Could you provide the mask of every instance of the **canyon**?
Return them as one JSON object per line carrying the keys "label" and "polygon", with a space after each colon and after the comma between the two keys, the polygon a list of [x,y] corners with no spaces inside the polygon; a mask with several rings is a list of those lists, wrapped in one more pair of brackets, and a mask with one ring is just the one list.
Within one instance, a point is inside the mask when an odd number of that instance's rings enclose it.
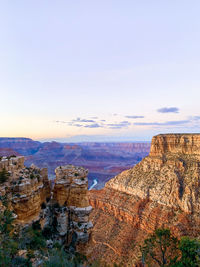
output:
{"label": "canyon", "polygon": [[108,263],[114,262],[123,264],[121,266],[136,266],[140,264],[141,258],[140,246],[143,244],[145,238],[157,228],[169,228],[174,235],[178,237],[186,235],[192,237],[200,238],[200,134],[168,134],[153,136],[149,155],[134,167],[121,173],[106,183],[105,187],[100,190],[91,190],[89,193],[90,203],[93,208],[91,219],[94,225],[91,242],[87,248],[87,252],[91,257],[102,259]]}
{"label": "canyon", "polygon": [[26,166],[31,166],[32,163],[41,168],[48,168],[48,175],[50,179],[54,179],[55,175],[54,171],[58,165],[59,166],[70,164],[83,167],[89,170],[88,178],[89,186],[93,185],[93,180],[96,179],[97,183],[95,186],[96,190],[102,188],[108,180],[123,171],[130,168],[139,162],[140,162],[143,157],[147,156],[150,150],[150,143],[144,142],[120,143],[96,143],[92,142],[78,143],[75,144],[71,143],[47,142],[42,143],[28,138],[0,138],[0,155],[18,155],[25,156],[25,162]]}
{"label": "canyon", "polygon": [[[118,160],[127,156],[128,160],[131,155],[144,156],[149,148],[149,153],[136,165],[135,157],[131,168],[125,170],[106,182],[105,187],[99,190],[95,189],[88,191],[88,169],[71,165],[64,165],[58,164],[55,169],[55,177],[54,181],[49,181],[47,168],[40,168],[31,163],[27,168],[24,163],[38,153],[36,147],[41,144],[33,144],[31,140],[24,141],[34,151],[34,155],[2,157],[0,161],[0,171],[5,171],[9,174],[6,181],[0,183],[0,206],[3,210],[5,202],[15,217],[15,225],[22,226],[39,221],[43,229],[56,229],[54,239],[84,253],[90,261],[100,260],[102,265],[116,263],[122,266],[141,266],[141,252],[140,247],[143,243],[145,238],[157,228],[169,228],[173,234],[179,238],[186,235],[190,237],[200,238],[200,134],[162,134],[153,137],[150,149],[146,144],[139,143],[129,144],[84,144],[85,148],[75,144],[65,145],[54,142],[44,145],[38,150],[42,158],[49,150],[57,156],[64,149],[70,158],[75,151],[76,158],[72,157],[74,162],[85,162],[84,167],[88,164],[83,155],[88,151],[87,158],[91,162],[95,162],[94,153],[98,162],[102,156],[102,150],[105,156],[103,163],[107,160],[111,162],[112,155],[117,155]],[[4,152],[13,151],[26,153],[24,149],[18,151],[19,144],[5,148],[1,147]],[[126,152],[125,156],[121,156],[124,148]],[[81,153],[77,156],[78,151]]]}

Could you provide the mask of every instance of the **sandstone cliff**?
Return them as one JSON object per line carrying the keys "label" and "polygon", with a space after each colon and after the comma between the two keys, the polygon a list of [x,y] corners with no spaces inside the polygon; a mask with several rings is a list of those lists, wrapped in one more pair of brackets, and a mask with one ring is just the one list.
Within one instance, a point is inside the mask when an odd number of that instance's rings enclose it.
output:
{"label": "sandstone cliff", "polygon": [[0,189],[1,201],[7,199],[9,207],[13,211],[16,216],[18,222],[22,224],[31,222],[35,220],[39,219],[41,208],[42,203],[46,202],[46,198],[50,197],[50,187],[47,173],[47,169],[40,169],[33,165],[29,168],[24,166],[24,157],[14,157],[8,158],[4,157],[0,162],[0,171],[5,170],[8,172],[8,177],[7,181],[0,185]]}
{"label": "sandstone cliff", "polygon": [[200,134],[168,134],[153,137],[150,154],[132,169],[123,172],[108,182],[103,190],[90,192],[90,202],[94,209],[92,213],[92,220],[94,224],[93,235],[93,242],[88,248],[88,255],[96,255],[97,251],[100,258],[108,262],[115,261],[119,263],[122,262],[123,266],[134,266],[138,259],[139,255],[139,246],[147,235],[153,231],[158,227],[170,227],[173,233],[178,236],[186,235],[195,236],[200,236]]}
{"label": "sandstone cliff", "polygon": [[200,213],[200,135],[184,134],[186,135],[176,134],[170,134],[166,135],[160,135],[153,137],[151,149],[149,156],[145,158],[133,168],[122,173],[109,181],[106,185],[107,188],[111,188],[137,196],[143,199],[148,198],[161,204],[176,208],[180,208],[183,211]]}
{"label": "sandstone cliff", "polygon": [[57,229],[61,235],[69,235],[69,228],[71,239],[73,235],[77,242],[86,242],[89,240],[90,230],[93,226],[89,219],[89,215],[92,209],[93,208],[89,205],[88,190],[88,181],[87,174],[88,176],[88,171],[80,167],[76,167],[71,165],[57,167],[55,171],[56,175],[55,185],[53,191],[53,202],[58,203],[61,208],[57,210],[57,217],[58,225]]}
{"label": "sandstone cliff", "polygon": [[87,177],[88,171],[83,168],[70,165],[57,167],[55,171],[56,175],[53,187],[49,184],[47,168],[40,169],[33,164],[29,167],[24,167],[24,157],[3,157],[0,161],[0,173],[1,177],[0,182],[0,207],[3,211],[6,205],[13,213],[16,219],[15,223],[21,227],[26,224],[31,224],[36,221],[40,222],[43,229],[48,228],[48,231],[52,233],[49,238],[67,245],[76,249],[76,244],[88,242],[90,235],[90,231],[93,225],[89,220],[89,215],[92,209],[92,208],[89,204],[88,193],[88,179]]}

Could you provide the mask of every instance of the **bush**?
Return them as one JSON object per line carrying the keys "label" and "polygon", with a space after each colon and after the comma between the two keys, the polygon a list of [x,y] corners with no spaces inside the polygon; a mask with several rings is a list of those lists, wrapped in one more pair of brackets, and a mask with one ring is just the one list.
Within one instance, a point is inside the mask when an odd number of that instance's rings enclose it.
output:
{"label": "bush", "polygon": [[34,179],[34,174],[32,172],[30,175],[30,179]]}
{"label": "bush", "polygon": [[200,266],[200,243],[198,240],[187,238],[189,237],[182,237],[179,244],[179,248],[181,252],[181,258],[177,263],[177,264],[173,266],[180,267],[185,267],[183,266],[192,267],[196,267]]}
{"label": "bush", "polygon": [[52,228],[48,226],[44,227],[44,229],[42,230],[42,234],[46,239],[50,239],[53,233]]}
{"label": "bush", "polygon": [[41,178],[40,176],[41,175],[37,174],[36,177],[38,181],[39,183]]}
{"label": "bush", "polygon": [[0,171],[0,184],[1,184],[7,181],[9,176],[9,174],[6,170],[4,167],[2,171]]}
{"label": "bush", "polygon": [[45,248],[46,247],[46,243],[41,231],[42,230],[34,229],[32,228],[34,227],[29,227],[29,228],[25,230],[22,237],[21,244],[23,244],[23,247],[30,250],[41,250]]}
{"label": "bush", "polygon": [[45,209],[46,208],[46,204],[43,202],[41,205],[41,209]]}
{"label": "bush", "polygon": [[46,200],[47,204],[50,200],[50,197],[47,197]]}
{"label": "bush", "polygon": [[60,207],[59,202],[58,204],[57,202],[53,204],[53,208],[55,209],[59,209]]}
{"label": "bush", "polygon": [[194,239],[191,239],[187,237],[183,237],[179,240],[171,234],[169,229],[156,229],[155,231],[149,238],[145,239],[143,247],[141,248],[142,256],[142,261],[146,263],[149,266],[160,266],[181,267],[196,267],[200,266],[200,242]]}
{"label": "bush", "polygon": [[32,225],[32,229],[35,230],[41,230],[41,226],[39,221],[35,221],[37,222],[33,222]]}
{"label": "bush", "polygon": [[14,267],[14,266],[23,267],[28,266],[26,267],[31,267],[32,265],[29,259],[25,259],[21,257],[15,257],[12,261],[11,266]]}

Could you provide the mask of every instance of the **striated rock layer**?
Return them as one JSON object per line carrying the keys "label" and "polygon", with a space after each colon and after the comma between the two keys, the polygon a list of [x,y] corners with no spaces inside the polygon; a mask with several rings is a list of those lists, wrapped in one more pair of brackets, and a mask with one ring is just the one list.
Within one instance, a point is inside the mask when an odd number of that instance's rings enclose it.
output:
{"label": "striated rock layer", "polygon": [[3,157],[0,161],[0,209],[4,210],[6,206],[13,212],[15,219],[16,217],[15,223],[22,227],[26,224],[30,224],[35,221],[39,221],[43,229],[47,228],[48,231],[54,232],[54,239],[67,245],[71,246],[76,250],[76,244],[88,242],[90,235],[90,230],[93,226],[89,219],[92,208],[89,204],[88,193],[88,179],[87,177],[88,171],[83,168],[70,165],[57,167],[55,171],[56,175],[55,183],[53,188],[51,188],[48,178],[48,173],[46,168],[40,169],[33,164],[29,167],[24,167],[24,157]]}
{"label": "striated rock layer", "polygon": [[57,167],[55,171],[56,175],[55,185],[53,191],[53,202],[58,203],[61,208],[57,209],[57,219],[58,225],[57,229],[61,236],[68,235],[67,239],[71,240],[73,236],[75,241],[84,243],[89,240],[90,230],[93,226],[89,219],[89,215],[91,212],[92,208],[89,204],[88,191],[88,181],[87,174],[88,176],[88,171],[81,167],[76,167],[71,165]]}
{"label": "striated rock layer", "polygon": [[99,257],[109,263],[114,261],[123,263],[123,266],[134,266],[139,259],[139,247],[147,235],[152,232],[158,227],[169,227],[176,236],[188,235],[197,237],[200,236],[200,140],[200,134],[167,134],[153,137],[150,154],[132,169],[123,172],[108,182],[103,190],[90,192],[90,202],[94,209],[92,213],[92,220],[94,224],[93,235],[93,242],[88,248],[88,255],[96,255],[97,250]]}
{"label": "striated rock layer", "polygon": [[0,206],[3,208],[2,201],[8,201],[8,205],[15,215],[18,223],[23,224],[31,222],[40,218],[41,206],[43,202],[46,202],[46,198],[50,197],[50,187],[47,173],[47,169],[40,169],[33,165],[29,168],[24,166],[24,157],[14,157],[8,158],[4,157],[0,162],[0,171],[4,170],[8,173],[8,177],[6,181],[0,185],[0,194],[1,198],[0,202]]}
{"label": "striated rock layer", "polygon": [[200,135],[184,134],[185,135],[175,134],[168,134],[166,135],[160,135],[153,137],[151,149],[149,156],[145,158],[133,168],[122,173],[109,181],[106,185],[107,188],[111,188],[137,196],[143,199],[148,198],[160,204],[170,206],[168,207],[180,208],[182,211],[200,213]]}
{"label": "striated rock layer", "polygon": [[161,156],[167,153],[179,154],[198,155],[200,156],[200,134],[159,134],[161,135],[154,136],[152,140],[151,148],[149,156]]}

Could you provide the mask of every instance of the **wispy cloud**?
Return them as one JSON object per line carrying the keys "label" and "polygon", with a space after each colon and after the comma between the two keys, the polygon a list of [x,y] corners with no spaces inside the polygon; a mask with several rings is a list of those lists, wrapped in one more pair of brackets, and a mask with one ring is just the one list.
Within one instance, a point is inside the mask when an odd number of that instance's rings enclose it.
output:
{"label": "wispy cloud", "polygon": [[133,119],[144,118],[144,116],[138,116],[132,115],[128,115],[124,117],[126,118]]}
{"label": "wispy cloud", "polygon": [[104,125],[111,129],[117,129],[126,128],[131,125],[131,123],[127,121],[122,121],[119,123],[114,123]]}
{"label": "wispy cloud", "polygon": [[78,118],[74,120],[71,121],[74,122],[87,122],[85,123],[90,122],[96,122],[94,120],[88,119],[84,119]]}
{"label": "wispy cloud", "polygon": [[64,123],[62,124],[67,123],[69,123],[67,121],[63,121],[57,120],[53,122],[58,123]]}
{"label": "wispy cloud", "polygon": [[192,116],[191,119],[196,121],[200,120],[200,116]]}
{"label": "wispy cloud", "polygon": [[92,117],[93,119],[85,119],[79,117],[77,118],[72,120],[67,122],[68,121],[64,121],[58,120],[54,122],[58,123],[62,123],[60,124],[66,123],[67,125],[79,128],[97,128],[114,129],[120,129],[129,127],[131,124],[128,120],[124,121],[123,121],[112,123],[105,122],[107,121],[103,119],[99,120],[94,120],[94,118],[98,118],[96,117]]}
{"label": "wispy cloud", "polygon": [[82,127],[89,128],[100,128],[103,126],[98,124],[99,123],[93,123],[95,124],[82,125]]}
{"label": "wispy cloud", "polygon": [[156,112],[163,113],[179,113],[179,108],[175,107],[164,107],[156,110],[158,111]]}

